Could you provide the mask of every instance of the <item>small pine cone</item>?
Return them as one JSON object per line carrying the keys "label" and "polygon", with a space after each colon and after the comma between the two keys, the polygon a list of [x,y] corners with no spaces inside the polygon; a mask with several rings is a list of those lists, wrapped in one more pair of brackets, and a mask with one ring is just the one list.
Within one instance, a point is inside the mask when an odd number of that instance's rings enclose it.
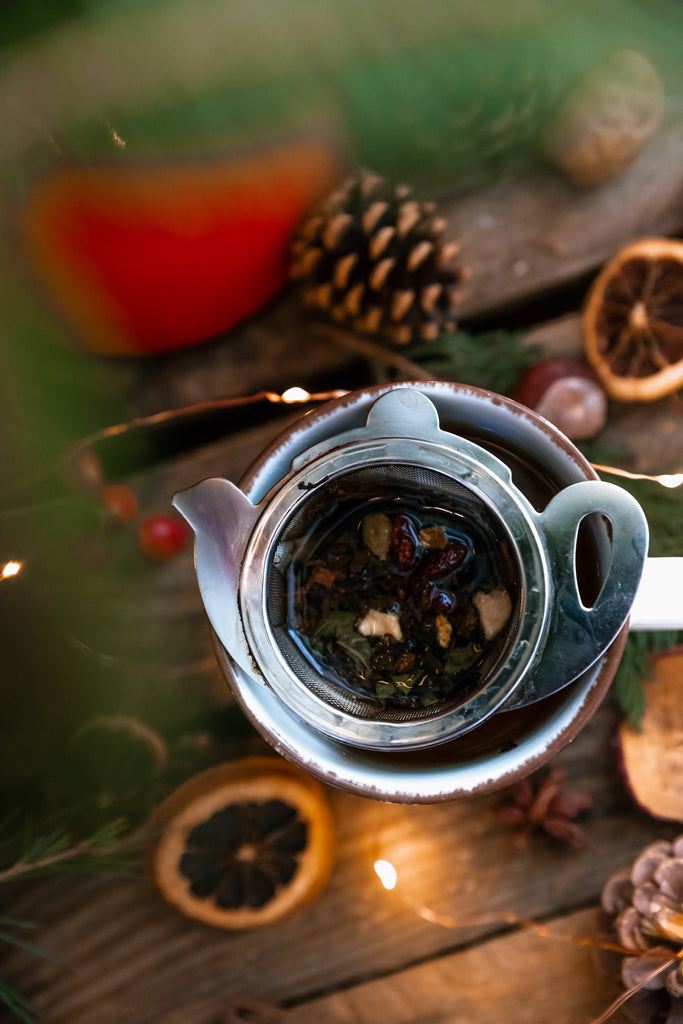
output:
{"label": "small pine cone", "polygon": [[304,305],[357,332],[380,336],[397,345],[417,340],[432,340],[442,331],[455,331],[454,309],[464,296],[460,286],[469,273],[455,262],[459,246],[442,238],[447,222],[435,214],[435,204],[415,201],[406,186],[391,187],[380,178],[367,172],[348,180],[303,222],[292,243],[291,277],[300,284]]}
{"label": "small pine cone", "polygon": [[683,1020],[683,968],[678,955],[683,945],[683,835],[672,842],[662,840],[651,844],[642,851],[629,870],[622,870],[611,877],[604,886],[601,899],[605,938],[630,952],[615,958],[613,950],[603,958],[603,964],[609,973],[618,973],[626,989],[641,986],[621,1010],[628,1020],[642,1024],[658,1024],[665,1021]]}

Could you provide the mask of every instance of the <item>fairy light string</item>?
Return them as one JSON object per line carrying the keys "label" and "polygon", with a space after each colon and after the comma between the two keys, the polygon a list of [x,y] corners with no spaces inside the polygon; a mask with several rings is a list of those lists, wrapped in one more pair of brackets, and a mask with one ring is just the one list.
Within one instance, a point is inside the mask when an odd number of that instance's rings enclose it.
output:
{"label": "fairy light string", "polygon": [[178,408],[136,417],[121,423],[102,428],[80,440],[65,453],[60,460],[60,465],[64,465],[80,451],[103,440],[120,436],[138,429],[158,426],[181,419],[258,403],[264,401],[274,404],[282,404],[289,405],[332,400],[347,395],[349,391],[341,389],[311,393],[300,387],[294,386],[281,393],[263,390],[247,396],[235,396],[205,401]]}
{"label": "fairy light string", "polygon": [[[506,911],[463,920],[418,903],[406,897],[398,885],[398,871],[392,862],[387,859],[378,859],[373,863],[374,870],[385,890],[395,892],[403,905],[425,920],[448,929],[458,929],[496,925],[515,925],[544,939],[567,942],[575,946],[616,952],[622,955],[633,955],[634,951],[618,944],[573,934],[563,934],[553,931],[544,923]],[[606,1024],[629,999],[651,983],[659,975],[683,959],[683,948],[658,963],[637,983],[623,992],[597,1017],[589,1024]],[[676,943],[683,941],[683,915],[661,906],[655,914],[655,920],[662,937]]]}

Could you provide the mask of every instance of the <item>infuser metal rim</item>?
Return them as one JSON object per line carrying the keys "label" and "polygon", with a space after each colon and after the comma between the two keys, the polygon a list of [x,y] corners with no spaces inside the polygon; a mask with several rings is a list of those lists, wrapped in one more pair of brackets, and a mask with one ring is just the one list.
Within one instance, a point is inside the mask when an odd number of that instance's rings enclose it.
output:
{"label": "infuser metal rim", "polygon": [[[242,565],[239,594],[241,612],[246,639],[259,670],[268,685],[292,712],[330,737],[357,746],[376,749],[413,748],[434,745],[474,728],[498,709],[507,700],[542,652],[548,618],[549,584],[542,544],[522,495],[477,459],[478,446],[462,441],[467,451],[424,439],[376,438],[345,445],[326,453],[286,480],[278,492],[269,500],[250,537]],[[390,722],[358,717],[331,706],[299,680],[283,657],[270,626],[266,609],[267,580],[271,557],[285,524],[315,488],[355,469],[363,468],[369,463],[393,465],[400,464],[427,468],[462,483],[492,511],[512,544],[519,567],[519,603],[517,631],[510,652],[482,689],[460,705],[426,718],[400,722]]]}

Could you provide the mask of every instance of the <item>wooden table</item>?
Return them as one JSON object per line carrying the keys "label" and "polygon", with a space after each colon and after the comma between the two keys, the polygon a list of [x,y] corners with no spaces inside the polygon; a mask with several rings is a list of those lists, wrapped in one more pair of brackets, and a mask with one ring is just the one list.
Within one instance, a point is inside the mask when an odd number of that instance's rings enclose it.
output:
{"label": "wooden table", "polygon": [[[566,770],[568,784],[592,796],[594,806],[581,820],[589,845],[577,852],[538,831],[522,849],[493,813],[500,794],[433,806],[404,806],[378,803],[328,789],[336,827],[336,861],[329,884],[318,900],[281,922],[254,932],[226,933],[190,921],[165,904],[145,878],[119,880],[65,876],[22,885],[4,895],[8,914],[41,922],[36,939],[66,961],[67,967],[14,950],[3,963],[5,976],[34,999],[46,1024],[224,1024],[241,1021],[305,1024],[548,1024],[590,1024],[620,991],[595,965],[596,910],[603,882],[654,838],[676,836],[679,827],[656,822],[635,807],[620,777],[613,742],[620,714],[611,695],[577,738],[554,761]],[[683,225],[683,131],[679,125],[663,134],[628,172],[607,188],[582,193],[551,175],[530,183],[503,183],[453,204],[446,212],[474,269],[471,295],[462,311],[465,324],[481,316],[506,324],[505,306],[525,304],[528,323],[533,324],[533,304],[546,290],[582,280],[624,243],[642,234],[678,233]],[[309,388],[356,387],[373,379],[366,361],[312,334],[289,295],[229,339],[140,368],[130,382],[125,415],[150,412],[216,397],[300,384]],[[162,636],[183,629],[187,658],[198,670],[164,684],[186,689],[188,709],[204,702],[222,707],[229,698],[211,657],[208,632],[188,551],[172,563],[150,570],[136,606],[137,628],[153,623]],[[177,452],[131,479],[143,506],[165,507],[175,489],[214,472],[235,479],[294,413],[265,405],[246,424],[233,414],[226,418],[227,436]],[[611,408],[607,439],[628,440],[638,469],[683,470],[683,417],[669,401],[652,406]],[[576,307],[558,319],[529,330],[528,337],[551,351],[578,351],[582,343]],[[372,868],[377,858],[389,859],[398,869],[398,888],[385,891]],[[260,739],[249,738],[239,751],[263,750]]]}

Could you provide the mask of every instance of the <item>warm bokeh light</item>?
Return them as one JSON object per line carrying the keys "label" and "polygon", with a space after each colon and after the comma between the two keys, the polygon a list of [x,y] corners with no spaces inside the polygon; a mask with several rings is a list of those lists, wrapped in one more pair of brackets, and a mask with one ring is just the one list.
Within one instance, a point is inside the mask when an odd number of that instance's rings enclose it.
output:
{"label": "warm bokeh light", "polygon": [[374,869],[385,889],[390,890],[395,888],[397,880],[397,871],[391,862],[384,860],[377,860],[374,864]]}
{"label": "warm bokeh light", "polygon": [[311,396],[309,392],[302,388],[297,386],[293,386],[282,393],[281,397],[282,401],[289,404],[290,403],[305,402],[310,400]]}
{"label": "warm bokeh light", "polygon": [[3,567],[0,573],[0,579],[6,579],[16,576],[22,570],[22,563],[18,561],[8,561]]}
{"label": "warm bokeh light", "polygon": [[628,479],[637,480],[645,480],[656,483],[666,488],[673,489],[683,485],[683,474],[673,474],[651,475],[640,473],[636,473],[610,466],[592,463],[593,468],[599,472],[603,472]]}

